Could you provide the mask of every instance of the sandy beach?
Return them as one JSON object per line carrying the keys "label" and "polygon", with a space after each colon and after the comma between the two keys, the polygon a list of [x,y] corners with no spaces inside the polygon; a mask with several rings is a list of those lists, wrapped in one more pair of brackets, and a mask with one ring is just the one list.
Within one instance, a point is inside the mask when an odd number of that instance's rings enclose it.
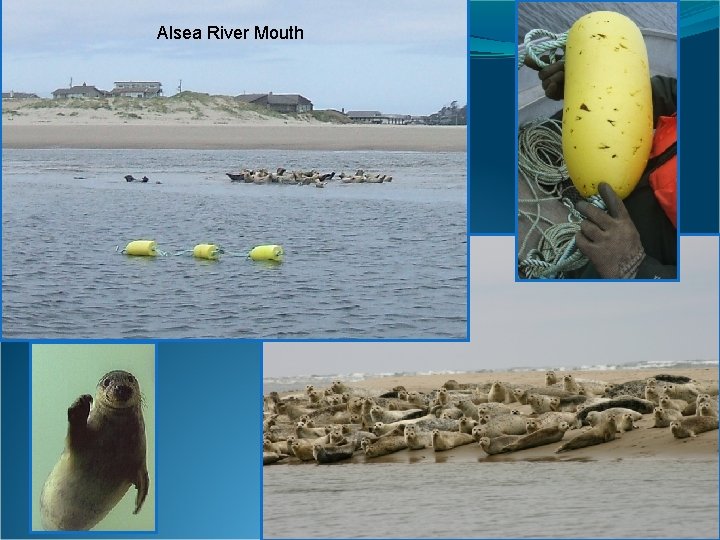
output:
{"label": "sandy beach", "polygon": [[321,121],[310,115],[271,114],[243,108],[223,97],[208,97],[189,101],[177,100],[154,101],[68,100],[59,103],[54,100],[3,100],[3,148],[199,149],[270,149],[432,151],[445,152],[466,150],[466,126],[386,125],[362,125]]}
{"label": "sandy beach", "polygon": [[466,150],[466,131],[464,127],[413,126],[374,126],[317,124],[301,125],[263,125],[251,124],[239,126],[177,125],[132,125],[120,123],[116,125],[2,125],[3,148],[174,149],[270,149],[436,151],[441,152],[462,151]]}
{"label": "sandy beach", "polygon": [[[561,443],[556,443],[511,453],[489,456],[475,443],[442,452],[435,452],[431,449],[409,451],[405,450],[377,458],[367,458],[360,452],[356,452],[351,461],[356,463],[369,462],[375,463],[464,462],[539,461],[611,461],[630,459],[695,459],[699,460],[718,459],[718,431],[703,432],[694,438],[676,439],[668,428],[653,428],[654,420],[652,414],[646,414],[636,423],[637,429],[618,435],[617,439],[603,444],[556,454],[555,451]],[[544,386],[544,372],[530,371],[526,372],[502,372],[443,375],[385,377],[353,383],[353,387],[366,390],[372,395],[378,395],[400,384],[410,391],[427,392],[440,387],[451,378],[462,384],[480,384],[501,381],[518,385]],[[658,374],[683,375],[699,381],[718,381],[718,370],[710,368],[686,369],[620,370],[606,371],[581,371],[571,372],[577,379],[598,380],[616,384],[638,379],[643,380]],[[510,407],[516,407],[524,414],[531,414],[530,406],[513,403]],[[570,430],[564,436],[563,443],[578,434],[581,430]],[[291,458],[284,462],[291,465],[303,464],[298,460]],[[566,372],[556,372],[561,376]]]}

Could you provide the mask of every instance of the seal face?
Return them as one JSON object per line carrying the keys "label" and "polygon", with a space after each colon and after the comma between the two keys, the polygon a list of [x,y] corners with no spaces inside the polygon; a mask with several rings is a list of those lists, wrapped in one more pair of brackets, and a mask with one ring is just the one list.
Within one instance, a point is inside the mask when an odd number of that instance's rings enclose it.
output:
{"label": "seal face", "polygon": [[146,464],[146,449],[145,428],[141,408],[141,397],[139,383],[131,373],[117,370],[106,373],[97,384],[95,400],[89,395],[81,395],[68,410],[68,429],[64,451],[45,483],[41,495],[40,505],[43,527],[47,530],[87,530],[99,523],[122,498],[133,484],[137,489],[134,514],[139,512],[148,493],[149,479]]}

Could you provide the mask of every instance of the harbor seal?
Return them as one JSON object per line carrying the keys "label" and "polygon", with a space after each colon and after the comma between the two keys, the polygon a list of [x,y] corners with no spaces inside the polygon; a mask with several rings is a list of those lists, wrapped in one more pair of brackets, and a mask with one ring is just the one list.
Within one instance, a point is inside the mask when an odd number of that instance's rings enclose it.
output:
{"label": "harbor seal", "polygon": [[450,450],[458,446],[469,444],[475,441],[475,439],[472,435],[464,433],[448,431],[441,431],[435,428],[432,432],[432,445],[435,452]]}
{"label": "harbor seal", "polygon": [[662,428],[669,427],[672,421],[678,421],[682,419],[682,413],[674,409],[669,409],[667,410],[661,407],[655,407],[653,412],[654,418],[654,423],[653,427],[658,428]]}
{"label": "harbor seal", "polygon": [[550,386],[555,385],[558,381],[555,371],[551,370],[550,370],[545,373],[545,380],[546,386]]}
{"label": "harbor seal", "polygon": [[316,462],[323,464],[333,463],[352,458],[355,450],[355,442],[349,442],[342,445],[322,445],[317,443],[313,445],[313,455]]}
{"label": "harbor seal", "polygon": [[409,425],[405,426],[404,433],[404,438],[407,446],[409,450],[418,450],[426,448],[426,444],[421,440],[415,425]]}
{"label": "harbor seal", "polygon": [[487,437],[481,437],[478,442],[482,449],[489,455],[495,455],[504,452],[504,449],[510,444],[514,442],[522,436],[515,435],[505,435],[493,438]]}
{"label": "harbor seal", "polygon": [[614,416],[610,415],[605,422],[600,425],[593,427],[587,431],[571,439],[557,449],[555,453],[576,449],[608,442],[616,438],[617,424]]}
{"label": "harbor seal", "polygon": [[148,493],[149,479],[146,463],[146,448],[145,427],[141,407],[142,402],[139,383],[130,372],[116,370],[105,374],[97,384],[95,399],[88,395],[82,395],[68,408],[68,428],[64,451],[45,483],[41,493],[40,506],[43,527],[47,530],[88,530],[98,524],[123,497],[133,484],[137,490],[134,515],[140,511]]}
{"label": "harbor seal", "polygon": [[570,426],[567,422],[562,421],[555,426],[540,429],[521,437],[507,445],[501,450],[504,452],[511,452],[554,443],[560,441]]}
{"label": "harbor seal", "polygon": [[379,439],[372,443],[368,438],[363,438],[361,442],[361,447],[367,457],[378,457],[390,454],[402,450],[407,449],[407,444],[405,441],[404,436],[387,436]]}
{"label": "harbor seal", "polygon": [[697,437],[697,434],[718,429],[718,418],[710,416],[692,416],[679,421],[674,421],[670,423],[671,430],[675,438]]}

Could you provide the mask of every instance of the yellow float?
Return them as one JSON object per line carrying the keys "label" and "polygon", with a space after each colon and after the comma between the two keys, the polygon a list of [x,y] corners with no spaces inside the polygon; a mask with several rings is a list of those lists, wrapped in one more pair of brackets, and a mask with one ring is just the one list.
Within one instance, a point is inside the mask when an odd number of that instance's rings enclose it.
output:
{"label": "yellow float", "polygon": [[210,260],[217,260],[221,252],[217,245],[213,244],[199,244],[194,247],[193,252],[193,257]]}
{"label": "yellow float", "polygon": [[282,245],[260,245],[252,248],[248,254],[248,257],[255,261],[277,261],[279,262],[283,260],[284,252]]}
{"label": "yellow float", "polygon": [[126,255],[141,256],[151,256],[153,257],[157,255],[156,246],[156,242],[152,240],[138,240],[129,242],[123,251]]}
{"label": "yellow float", "polygon": [[646,165],[652,144],[653,130],[652,96],[646,47],[639,29],[629,18],[615,12],[599,11],[584,16],[577,20],[569,31],[566,44],[564,102],[562,136],[563,155],[571,178],[578,191],[585,197],[597,194],[599,182],[608,182],[619,197],[624,198],[631,193],[641,176]]}

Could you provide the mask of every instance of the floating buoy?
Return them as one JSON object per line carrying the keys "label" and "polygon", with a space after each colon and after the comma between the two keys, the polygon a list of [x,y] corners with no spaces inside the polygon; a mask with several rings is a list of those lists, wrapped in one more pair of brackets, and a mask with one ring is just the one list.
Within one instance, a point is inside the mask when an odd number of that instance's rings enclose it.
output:
{"label": "floating buoy", "polygon": [[284,253],[283,247],[280,245],[261,245],[255,247],[248,252],[248,257],[255,261],[262,261],[266,260],[277,261],[282,261]]}
{"label": "floating buoy", "polygon": [[632,192],[640,178],[648,160],[653,136],[653,115],[651,86],[646,48],[640,29],[627,17],[616,12],[598,11],[586,15],[577,20],[569,31],[566,45],[564,101],[562,137],[563,153],[571,179],[582,196],[588,197],[597,193],[599,182],[608,182],[619,197],[624,198]]}
{"label": "floating buoy", "polygon": [[138,240],[129,242],[123,251],[126,255],[141,256],[151,256],[153,257],[157,255],[156,246],[156,242],[152,240]]}
{"label": "floating buoy", "polygon": [[193,252],[193,256],[197,258],[205,259],[210,260],[217,260],[221,251],[216,244],[199,244],[194,247]]}

